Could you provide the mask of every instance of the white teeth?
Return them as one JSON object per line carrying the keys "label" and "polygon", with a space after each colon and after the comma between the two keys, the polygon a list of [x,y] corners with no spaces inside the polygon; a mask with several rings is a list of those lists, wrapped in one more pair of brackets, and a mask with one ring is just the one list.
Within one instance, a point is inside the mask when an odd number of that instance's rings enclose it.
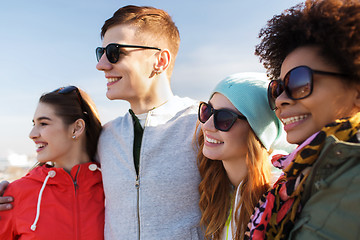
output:
{"label": "white teeth", "polygon": [[288,124],[293,123],[304,119],[309,115],[298,115],[300,116],[289,117],[291,118],[286,118],[282,119],[282,121],[285,125]]}
{"label": "white teeth", "polygon": [[36,148],[42,148],[46,146],[45,144],[41,143],[37,144],[36,143]]}
{"label": "white teeth", "polygon": [[107,78],[108,82],[111,83],[119,80],[122,78]]}
{"label": "white teeth", "polygon": [[210,143],[219,144],[223,143],[222,142],[214,139],[208,138],[210,137],[205,136],[206,141]]}

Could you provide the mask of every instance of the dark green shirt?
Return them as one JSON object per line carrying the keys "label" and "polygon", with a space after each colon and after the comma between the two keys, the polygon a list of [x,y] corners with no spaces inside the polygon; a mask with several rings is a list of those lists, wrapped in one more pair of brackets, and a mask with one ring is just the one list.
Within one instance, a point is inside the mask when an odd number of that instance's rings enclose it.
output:
{"label": "dark green shirt", "polygon": [[139,170],[140,152],[143,134],[143,130],[144,131],[137,117],[131,109],[129,109],[129,111],[132,117],[134,126],[134,133],[133,152],[134,164],[137,175],[139,175]]}

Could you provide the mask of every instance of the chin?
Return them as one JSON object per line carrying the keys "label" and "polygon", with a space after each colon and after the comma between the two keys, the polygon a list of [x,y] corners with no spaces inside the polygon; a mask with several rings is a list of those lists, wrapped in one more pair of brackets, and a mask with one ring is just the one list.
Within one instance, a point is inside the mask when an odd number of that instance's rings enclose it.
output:
{"label": "chin", "polygon": [[47,164],[45,163],[49,162],[49,160],[45,160],[41,158],[37,158],[37,162],[41,164]]}
{"label": "chin", "polygon": [[211,159],[211,154],[209,154],[207,150],[204,148],[203,148],[202,152],[205,157]]}
{"label": "chin", "polygon": [[287,135],[287,142],[289,142],[291,144],[295,144],[299,145],[307,139],[309,137],[299,137],[295,136]]}
{"label": "chin", "polygon": [[107,94],[106,97],[110,100],[115,100],[115,98],[109,97]]}
{"label": "chin", "polygon": [[205,153],[203,150],[203,155],[207,158],[211,160],[215,160],[219,159],[219,156],[218,155],[209,153],[205,151]]}
{"label": "chin", "polygon": [[111,93],[107,92],[106,95],[106,97],[110,100],[114,100],[115,99]]}
{"label": "chin", "polygon": [[123,99],[110,94],[106,94],[107,98],[110,100],[121,100]]}
{"label": "chin", "polygon": [[124,98],[125,96],[118,92],[115,92],[111,90],[108,90],[106,93],[106,97],[110,100],[127,100]]}

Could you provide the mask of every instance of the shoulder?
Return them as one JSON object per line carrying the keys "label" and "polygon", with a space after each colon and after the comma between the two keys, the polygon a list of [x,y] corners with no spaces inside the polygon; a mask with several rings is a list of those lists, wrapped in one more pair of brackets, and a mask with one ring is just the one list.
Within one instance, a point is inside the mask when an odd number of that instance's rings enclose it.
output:
{"label": "shoulder", "polygon": [[30,189],[34,186],[42,185],[43,180],[45,179],[48,173],[52,168],[45,164],[46,165],[38,166],[32,169],[24,176],[10,183],[6,190],[7,191],[19,191],[24,192],[24,190],[26,190]]}
{"label": "shoulder", "polygon": [[[310,239],[322,234],[336,236],[340,239],[357,239],[357,234],[360,228],[360,224],[358,220],[360,217],[360,206],[358,202],[360,198],[360,145],[356,143],[351,143],[339,141],[331,135],[326,141],[323,149],[311,172],[305,185],[302,201],[304,204],[302,211],[294,227],[293,234],[296,234],[296,239]],[[316,232],[310,230],[317,229]]]}
{"label": "shoulder", "polygon": [[38,184],[36,182],[29,178],[25,176],[21,178],[10,183],[6,189],[3,195],[6,196],[13,196],[15,200],[15,201],[19,201],[22,197],[27,195],[31,193]]}
{"label": "shoulder", "polygon": [[188,97],[184,97],[174,96],[172,100],[173,104],[178,105],[180,107],[185,108],[183,109],[190,108],[196,108],[196,110],[199,104],[199,101],[197,100],[192,99]]}
{"label": "shoulder", "polygon": [[186,97],[184,97],[174,96],[166,105],[165,109],[167,113],[171,114],[176,117],[190,115],[197,116],[198,107],[199,105],[199,101]]}
{"label": "shoulder", "polygon": [[132,124],[132,120],[131,116],[129,112],[125,113],[125,115],[121,116],[120,116],[110,121],[105,124],[104,123],[103,129],[101,135],[108,132],[116,131],[117,128],[126,126]]}
{"label": "shoulder", "polygon": [[109,128],[113,127],[113,126],[128,120],[130,116],[130,118],[131,120],[131,115],[128,113],[130,112],[126,112],[125,114],[114,119],[104,124],[104,128]]}

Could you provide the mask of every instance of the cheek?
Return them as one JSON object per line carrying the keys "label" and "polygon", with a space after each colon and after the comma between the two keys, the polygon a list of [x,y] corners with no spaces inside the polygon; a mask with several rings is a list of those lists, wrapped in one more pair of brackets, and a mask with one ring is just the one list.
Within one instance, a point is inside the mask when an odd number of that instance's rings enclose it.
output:
{"label": "cheek", "polygon": [[70,137],[70,132],[67,131],[63,129],[54,129],[53,131],[49,131],[47,135],[49,140],[50,140],[53,142],[58,144],[57,148],[58,147],[62,147],[60,146],[70,143],[72,139],[72,134]]}
{"label": "cheek", "polygon": [[316,129],[320,129],[325,126],[325,125],[334,121],[340,117],[342,117],[341,110],[342,106],[339,106],[339,104],[333,103],[332,104],[330,99],[330,101],[319,100],[312,104],[312,105],[308,104],[308,108],[310,111],[312,118],[313,124],[318,128]]}
{"label": "cheek", "polygon": [[235,148],[239,148],[244,149],[242,148],[247,148],[247,143],[249,132],[249,127],[242,127],[235,130],[232,134],[228,136],[228,141],[233,142],[233,144]]}
{"label": "cheek", "polygon": [[324,125],[333,121],[339,118],[346,117],[350,116],[354,110],[354,106],[355,92],[350,89],[346,88],[341,84],[337,81],[332,81],[332,82],[321,85],[313,91],[313,96],[309,97],[309,99],[303,99],[303,101],[316,119],[315,121]]}
{"label": "cheek", "polygon": [[280,111],[278,108],[276,111],[275,109],[275,114],[278,119],[282,119],[280,117]]}

